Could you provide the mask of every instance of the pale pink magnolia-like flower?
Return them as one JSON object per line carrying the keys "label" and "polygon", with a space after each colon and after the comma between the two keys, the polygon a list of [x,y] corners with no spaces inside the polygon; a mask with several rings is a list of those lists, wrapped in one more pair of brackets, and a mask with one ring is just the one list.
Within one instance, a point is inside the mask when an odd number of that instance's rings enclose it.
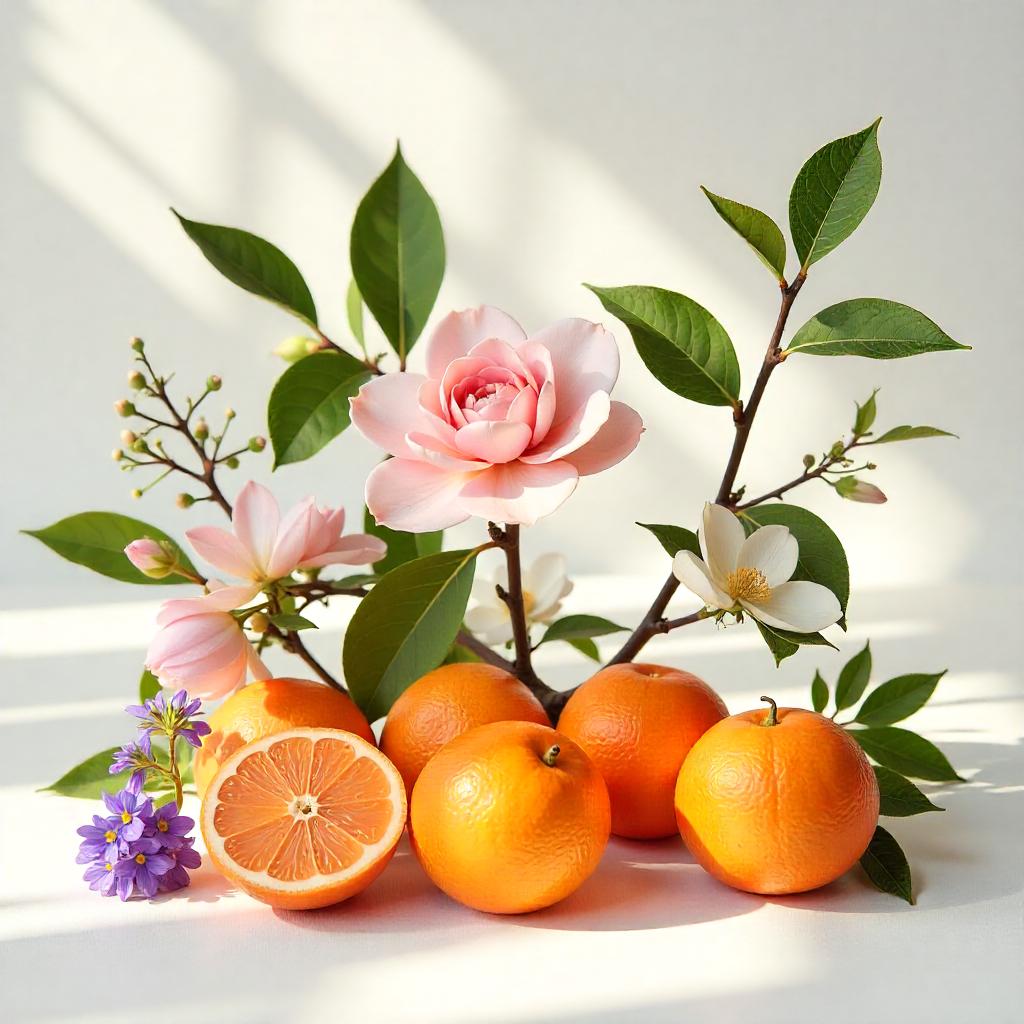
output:
{"label": "pale pink magnolia-like flower", "polygon": [[155,579],[162,579],[171,574],[177,566],[178,561],[176,548],[168,542],[155,540],[148,538],[139,538],[125,547],[124,553],[136,568],[146,576]]}
{"label": "pale pink magnolia-like flower", "polygon": [[856,502],[876,504],[887,503],[887,497],[883,491],[875,485],[859,480],[853,480],[851,484],[847,482],[853,479],[848,477],[840,481],[836,488],[841,497]]}
{"label": "pale pink magnolia-like flower", "polygon": [[219,569],[240,578],[260,582],[281,579],[297,569],[318,568],[333,564],[364,565],[377,561],[386,555],[386,545],[380,539],[367,534],[342,535],[345,517],[344,509],[319,509],[312,498],[304,499],[282,517],[277,501],[268,489],[254,482],[248,482],[239,494],[232,516],[233,532],[210,526],[197,527],[187,531],[186,536],[201,557]]}
{"label": "pale pink magnolia-like flower", "polygon": [[157,617],[158,631],[147,651],[145,665],[165,686],[186,688],[192,694],[205,700],[220,698],[243,685],[250,674],[257,679],[270,678],[270,673],[230,612],[248,605],[259,591],[258,585],[225,586],[215,581],[209,581],[210,592],[199,597],[165,601]]}
{"label": "pale pink magnolia-like flower", "polygon": [[373,378],[351,401],[352,422],[366,437],[394,457],[375,467],[366,483],[366,503],[378,522],[399,530],[421,532],[445,528],[475,516],[498,522],[529,525],[558,508],[574,490],[580,476],[597,473],[618,463],[634,450],[643,428],[639,415],[629,406],[609,399],[619,371],[619,356],[614,337],[600,326],[581,319],[565,319],[528,338],[519,323],[496,308],[484,306],[448,315],[434,331],[426,346],[426,374],[394,373]]}

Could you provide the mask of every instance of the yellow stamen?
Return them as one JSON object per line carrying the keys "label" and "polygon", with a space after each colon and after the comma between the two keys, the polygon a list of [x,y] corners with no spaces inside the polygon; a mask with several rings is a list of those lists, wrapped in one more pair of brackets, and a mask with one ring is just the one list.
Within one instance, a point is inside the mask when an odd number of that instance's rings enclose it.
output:
{"label": "yellow stamen", "polygon": [[121,821],[126,824],[132,821],[132,816],[129,812],[125,811],[121,814]]}
{"label": "yellow stamen", "polygon": [[160,819],[157,824],[158,830],[162,832],[167,832],[169,828],[168,822],[164,819]]}
{"label": "yellow stamen", "polygon": [[110,862],[106,862],[108,863],[105,863],[105,870],[109,872],[113,870],[113,866]]}
{"label": "yellow stamen", "polygon": [[112,830],[108,830],[104,835],[105,841],[109,843],[113,842],[117,838],[116,833]]}
{"label": "yellow stamen", "polygon": [[136,863],[141,865],[146,862],[146,858],[144,854],[140,853],[134,857]]}
{"label": "yellow stamen", "polygon": [[769,600],[772,594],[772,589],[768,586],[765,574],[756,568],[742,567],[729,574],[726,581],[726,585],[729,595],[737,600],[744,600],[756,603]]}

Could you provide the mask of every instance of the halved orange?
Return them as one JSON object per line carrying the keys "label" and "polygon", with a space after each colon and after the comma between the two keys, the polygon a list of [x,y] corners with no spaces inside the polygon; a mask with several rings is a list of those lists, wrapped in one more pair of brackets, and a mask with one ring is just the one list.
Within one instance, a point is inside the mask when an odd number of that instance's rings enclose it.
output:
{"label": "halved orange", "polygon": [[392,855],[406,823],[406,797],[402,779],[394,765],[372,745],[353,734],[335,729],[297,728],[250,742],[225,760],[207,789],[202,803],[201,828],[210,858],[221,873],[256,899],[282,909],[313,909],[340,902],[363,890],[382,872]]}

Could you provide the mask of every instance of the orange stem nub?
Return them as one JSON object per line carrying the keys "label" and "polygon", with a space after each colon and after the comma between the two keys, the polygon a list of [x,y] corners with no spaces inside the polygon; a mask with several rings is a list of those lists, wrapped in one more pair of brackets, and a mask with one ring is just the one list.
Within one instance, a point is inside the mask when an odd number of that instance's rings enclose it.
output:
{"label": "orange stem nub", "polygon": [[542,756],[542,760],[548,767],[555,767],[556,760],[560,753],[560,748],[557,744],[551,746]]}
{"label": "orange stem nub", "polygon": [[767,727],[775,726],[778,724],[777,711],[777,703],[770,697],[762,695],[759,699],[770,704],[770,708],[766,717],[761,724]]}

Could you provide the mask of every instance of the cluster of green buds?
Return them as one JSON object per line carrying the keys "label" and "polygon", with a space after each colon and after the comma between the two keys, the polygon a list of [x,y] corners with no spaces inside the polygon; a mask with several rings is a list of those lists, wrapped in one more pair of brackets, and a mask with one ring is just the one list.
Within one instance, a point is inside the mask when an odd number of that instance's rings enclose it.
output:
{"label": "cluster of green buds", "polygon": [[[224,451],[224,441],[230,425],[236,414],[230,406],[223,414],[223,425],[216,431],[198,409],[210,395],[222,389],[222,378],[216,375],[209,376],[198,398],[186,397],[184,409],[179,410],[167,391],[171,377],[158,375],[149,360],[143,339],[133,338],[130,343],[137,367],[128,372],[127,383],[133,394],[132,398],[121,398],[113,404],[119,417],[138,421],[120,433],[121,445],[112,451],[112,458],[126,472],[153,465],[162,471],[142,487],[133,489],[131,495],[138,499],[174,472],[179,472],[204,485],[210,493],[198,496],[185,492],[178,494],[176,500],[178,507],[187,508],[196,503],[213,499],[216,493],[215,468],[237,469],[244,454],[262,452],[266,446],[266,438],[253,436],[237,449]],[[199,463],[194,469],[169,453],[165,446],[168,435],[178,435],[179,445]]]}

